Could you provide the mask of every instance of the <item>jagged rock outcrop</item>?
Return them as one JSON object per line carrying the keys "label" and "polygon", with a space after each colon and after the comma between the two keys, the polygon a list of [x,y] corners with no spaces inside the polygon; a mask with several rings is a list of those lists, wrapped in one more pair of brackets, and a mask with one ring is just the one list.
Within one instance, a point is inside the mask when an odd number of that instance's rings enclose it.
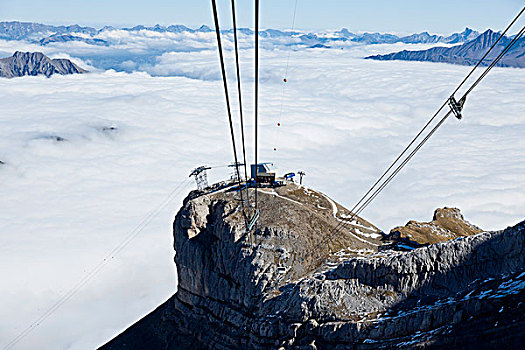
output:
{"label": "jagged rock outcrop", "polygon": [[[460,45],[449,47],[435,47],[427,50],[413,51],[404,50],[399,52],[383,55],[369,56],[365,59],[384,60],[428,61],[433,62],[440,62],[464,65],[475,65],[495,42],[501,34],[488,30],[476,38]],[[525,68],[525,38],[520,38],[496,65],[502,67],[510,67]],[[483,61],[482,65],[489,65],[504,49],[513,39],[504,36],[496,45],[490,55]]]}
{"label": "jagged rock outcrop", "polygon": [[439,242],[451,240],[459,237],[473,235],[483,231],[478,227],[466,221],[458,208],[448,208],[446,207],[435,210],[432,221],[426,222],[409,221],[406,225],[393,228],[389,233],[383,237],[383,241],[387,242],[383,248],[390,248],[409,249]]}
{"label": "jagged rock outcrop", "polygon": [[0,59],[0,76],[8,78],[19,77],[29,75],[29,76],[44,75],[48,78],[54,74],[59,74],[63,75],[72,74],[85,73],[87,71],[79,67],[69,60],[67,59],[52,59],[39,52],[23,52],[17,51],[10,57]]}
{"label": "jagged rock outcrop", "polygon": [[[378,251],[379,231],[361,218],[356,218],[346,230],[340,223],[349,213],[320,193],[293,185],[288,185],[275,192],[259,192],[261,215],[253,234],[245,232],[241,209],[233,193],[226,192],[187,198],[174,221],[174,244],[179,283],[177,293],[160,307],[103,347],[109,349],[357,349],[434,347],[439,348],[471,348],[505,346],[518,347],[525,338],[525,304],[523,300],[525,284],[525,222],[502,231],[481,233],[431,245],[407,252]],[[444,217],[451,213],[445,210]]]}

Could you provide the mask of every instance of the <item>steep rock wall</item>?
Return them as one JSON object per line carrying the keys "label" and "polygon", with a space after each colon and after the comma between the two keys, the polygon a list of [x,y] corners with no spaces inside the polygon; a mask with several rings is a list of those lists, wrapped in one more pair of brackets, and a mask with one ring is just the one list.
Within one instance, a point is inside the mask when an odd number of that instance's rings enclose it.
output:
{"label": "steep rock wall", "polygon": [[[288,213],[287,219],[277,223],[271,213],[263,214],[253,235],[245,232],[240,208],[234,198],[226,194],[218,196],[202,196],[185,201],[174,222],[174,242],[179,288],[175,295],[151,314],[106,345],[103,349],[188,349],[192,348],[225,349],[249,348],[254,349],[368,349],[398,347],[451,347],[470,348],[491,344],[495,347],[518,345],[524,338],[524,306],[525,273],[524,250],[525,222],[498,232],[486,232],[405,252],[381,251],[364,256],[344,257],[334,264],[334,257],[342,257],[321,244],[328,246],[321,233],[311,234],[313,228],[303,223],[326,218],[317,212],[310,211],[305,203],[299,205],[277,197],[262,196],[262,207],[282,200],[280,209]],[[347,232],[334,246],[350,246],[357,250],[355,233]],[[369,249],[371,242],[363,241],[361,247]],[[326,220],[325,225],[335,224]]]}

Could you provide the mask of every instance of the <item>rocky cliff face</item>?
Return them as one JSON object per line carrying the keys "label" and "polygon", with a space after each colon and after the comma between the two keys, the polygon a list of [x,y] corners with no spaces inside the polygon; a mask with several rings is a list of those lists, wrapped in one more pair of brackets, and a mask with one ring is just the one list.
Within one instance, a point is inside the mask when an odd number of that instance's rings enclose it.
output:
{"label": "rocky cliff face", "polygon": [[102,348],[107,349],[242,349],[369,349],[398,347],[471,348],[508,345],[517,346],[525,339],[525,306],[523,302],[525,283],[525,222],[502,231],[481,233],[431,245],[408,252],[379,251],[381,232],[360,217],[348,222],[348,212],[320,193],[293,185],[274,190],[262,190],[259,194],[261,214],[256,230],[245,232],[242,213],[235,194],[226,192],[186,199],[174,222],[174,244],[179,283],[177,293],[164,304]]}
{"label": "rocky cliff face", "polygon": [[85,73],[87,71],[79,67],[67,59],[51,59],[39,52],[32,53],[28,52],[21,52],[17,51],[11,57],[0,59],[0,76],[8,78],[18,77],[28,75],[32,76],[41,75],[48,77],[54,74],[60,74],[64,75],[69,74]]}

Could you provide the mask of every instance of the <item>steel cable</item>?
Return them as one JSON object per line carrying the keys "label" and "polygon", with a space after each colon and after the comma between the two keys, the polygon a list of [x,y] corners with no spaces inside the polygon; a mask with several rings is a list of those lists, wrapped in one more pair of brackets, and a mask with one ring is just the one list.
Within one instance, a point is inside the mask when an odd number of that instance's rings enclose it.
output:
{"label": "steel cable", "polygon": [[[236,20],[235,0],[231,0],[232,12],[233,31],[234,37],[234,44],[236,67],[237,81],[238,93],[238,97],[240,120],[241,135],[243,158],[244,166],[245,180],[248,181],[246,151],[245,142],[244,123],[243,110],[242,97],[241,82],[240,67],[238,47],[237,29]],[[249,201],[249,193],[246,185],[246,193],[247,207],[250,208]],[[241,200],[242,202],[242,195]]]}
{"label": "steel cable", "polygon": [[[346,221],[350,221],[361,213],[370,203],[390,182],[426,142],[429,138],[438,129],[435,127],[416,148],[376,190],[376,187],[385,177],[422,134],[447,104],[446,100],[425,125],[412,140],[409,144],[374,184],[350,211],[351,217]],[[484,71],[470,87],[460,100],[464,99],[479,83],[488,73],[521,37],[525,30],[524,26],[520,31]],[[501,39],[522,14],[525,10],[525,6],[502,33],[464,79],[462,81],[454,91],[451,96],[453,96],[459,90],[495,47]],[[332,231],[328,238],[329,239],[336,234],[340,233],[347,223],[340,221]],[[445,117],[439,122],[437,127],[441,126],[443,122],[447,119],[451,112],[449,111]],[[369,194],[374,191],[370,197]]]}
{"label": "steel cable", "polygon": [[[212,0],[212,6],[218,50],[222,76],[224,90],[228,117],[229,125],[234,156],[235,166],[237,177],[237,183],[240,189],[241,187],[239,165],[236,147],[234,130],[231,109],[229,96],[227,79],[224,61],[220,29],[217,10],[216,1]],[[242,190],[241,193],[241,203],[243,215],[246,222],[246,212],[244,206],[244,202],[242,196]]]}

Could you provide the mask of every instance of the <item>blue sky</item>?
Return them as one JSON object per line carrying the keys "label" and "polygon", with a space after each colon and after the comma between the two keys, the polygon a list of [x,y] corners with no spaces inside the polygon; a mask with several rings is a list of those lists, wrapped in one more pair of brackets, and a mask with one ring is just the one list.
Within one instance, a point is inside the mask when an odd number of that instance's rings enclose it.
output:
{"label": "blue sky", "polygon": [[[469,0],[461,1],[443,0],[437,1],[419,0],[397,1],[386,0],[366,1],[340,0],[298,0],[297,20],[296,27],[302,29],[331,29],[345,27],[355,31],[366,31],[415,32],[425,31],[447,33],[461,30],[467,26],[478,30],[503,28],[523,5],[523,0]],[[106,24],[118,26],[140,24],[150,25],[157,24],[184,24],[192,26],[203,24],[212,24],[209,0],[80,0],[0,0],[0,20],[13,20],[30,21],[53,24],[70,24],[75,23],[99,27]],[[291,28],[293,9],[295,0],[261,0],[261,26],[267,28]],[[238,0],[238,15],[241,26],[252,26],[252,7],[253,1]],[[226,27],[230,25],[229,8],[230,0],[217,0],[222,9],[222,22]]]}

